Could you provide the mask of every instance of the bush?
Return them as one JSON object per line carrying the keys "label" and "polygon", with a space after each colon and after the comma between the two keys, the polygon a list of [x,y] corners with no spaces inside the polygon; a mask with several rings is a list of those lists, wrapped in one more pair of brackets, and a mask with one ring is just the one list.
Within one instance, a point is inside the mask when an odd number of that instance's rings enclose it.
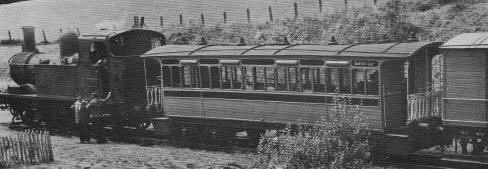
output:
{"label": "bush", "polygon": [[268,132],[261,140],[258,149],[259,156],[254,167],[259,168],[269,168],[273,167],[280,168],[364,168],[368,166],[367,160],[369,157],[369,147],[367,139],[369,134],[366,130],[367,127],[362,114],[358,106],[347,105],[349,99],[334,98],[337,104],[331,107],[324,117],[314,125],[290,125],[273,136],[273,133]]}
{"label": "bush", "polygon": [[416,10],[423,12],[426,11],[430,10],[434,8],[438,2],[435,2],[438,0],[431,0],[425,1],[421,0],[423,1],[417,1],[414,5],[413,9]]}

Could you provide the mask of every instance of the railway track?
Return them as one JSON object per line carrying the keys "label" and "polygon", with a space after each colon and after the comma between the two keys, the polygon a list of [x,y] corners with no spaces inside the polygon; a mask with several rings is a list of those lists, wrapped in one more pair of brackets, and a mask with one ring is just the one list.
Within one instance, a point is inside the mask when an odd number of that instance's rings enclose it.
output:
{"label": "railway track", "polygon": [[[257,144],[247,137],[237,136],[224,141],[218,138],[213,138],[209,137],[203,138],[199,138],[188,136],[183,136],[176,138],[161,134],[154,130],[141,130],[131,127],[122,127],[117,131],[110,127],[106,127],[111,141],[132,143],[141,145],[142,146],[161,145],[213,151],[252,153],[256,152]],[[479,157],[457,155],[423,154],[413,154],[408,157],[391,157],[378,159],[373,162],[373,166],[386,167],[430,169],[454,169],[458,168],[467,169],[473,169],[488,168],[488,158],[484,161]],[[19,130],[33,127],[22,125],[17,125],[9,127],[12,129]],[[54,132],[55,134],[64,135],[70,135],[69,130]]]}
{"label": "railway track", "polygon": [[433,169],[477,169],[488,168],[488,163],[484,162],[479,158],[475,157],[463,156],[457,156],[442,154],[435,155],[429,154],[419,154],[415,153],[408,157],[388,158],[379,160],[374,163],[375,165],[382,166],[392,166],[402,168],[410,168]]}

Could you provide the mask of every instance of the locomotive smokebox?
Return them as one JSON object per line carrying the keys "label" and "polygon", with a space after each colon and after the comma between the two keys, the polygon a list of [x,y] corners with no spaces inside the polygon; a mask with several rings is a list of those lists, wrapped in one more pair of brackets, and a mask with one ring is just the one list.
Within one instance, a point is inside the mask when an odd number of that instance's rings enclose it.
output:
{"label": "locomotive smokebox", "polygon": [[23,31],[24,37],[24,43],[22,49],[23,52],[38,52],[37,48],[36,50],[35,35],[35,27],[31,26],[24,26],[22,27],[21,27]]}
{"label": "locomotive smokebox", "polygon": [[74,55],[74,54],[78,53],[79,44],[78,41],[78,35],[74,32],[68,32],[59,37],[60,49],[60,53],[61,57],[70,56]]}

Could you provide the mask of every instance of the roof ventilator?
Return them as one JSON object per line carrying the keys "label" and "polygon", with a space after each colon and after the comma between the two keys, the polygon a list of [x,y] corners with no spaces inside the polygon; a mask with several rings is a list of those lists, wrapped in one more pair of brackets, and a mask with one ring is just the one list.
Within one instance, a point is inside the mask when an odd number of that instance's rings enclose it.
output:
{"label": "roof ventilator", "polygon": [[335,37],[336,36],[331,36],[330,41],[329,39],[328,45],[338,45],[338,43]]}

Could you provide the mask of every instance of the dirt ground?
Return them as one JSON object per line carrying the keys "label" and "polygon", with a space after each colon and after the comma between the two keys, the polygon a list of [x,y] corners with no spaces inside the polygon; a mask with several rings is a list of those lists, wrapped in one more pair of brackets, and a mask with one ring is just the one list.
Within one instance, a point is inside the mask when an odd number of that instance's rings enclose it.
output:
{"label": "dirt ground", "polygon": [[[119,143],[110,142],[107,144],[80,144],[78,137],[51,136],[54,156],[55,161],[51,163],[46,163],[35,165],[27,165],[12,167],[18,169],[48,169],[52,168],[59,169],[63,168],[85,169],[108,168],[120,169],[127,168],[169,168],[212,168],[216,169],[221,168],[249,168],[252,160],[252,155],[240,153],[236,153],[218,152],[166,146],[153,146],[145,147],[133,144]],[[0,111],[0,136],[8,135],[17,131],[10,130],[6,125],[10,120],[10,114],[6,111]]]}

